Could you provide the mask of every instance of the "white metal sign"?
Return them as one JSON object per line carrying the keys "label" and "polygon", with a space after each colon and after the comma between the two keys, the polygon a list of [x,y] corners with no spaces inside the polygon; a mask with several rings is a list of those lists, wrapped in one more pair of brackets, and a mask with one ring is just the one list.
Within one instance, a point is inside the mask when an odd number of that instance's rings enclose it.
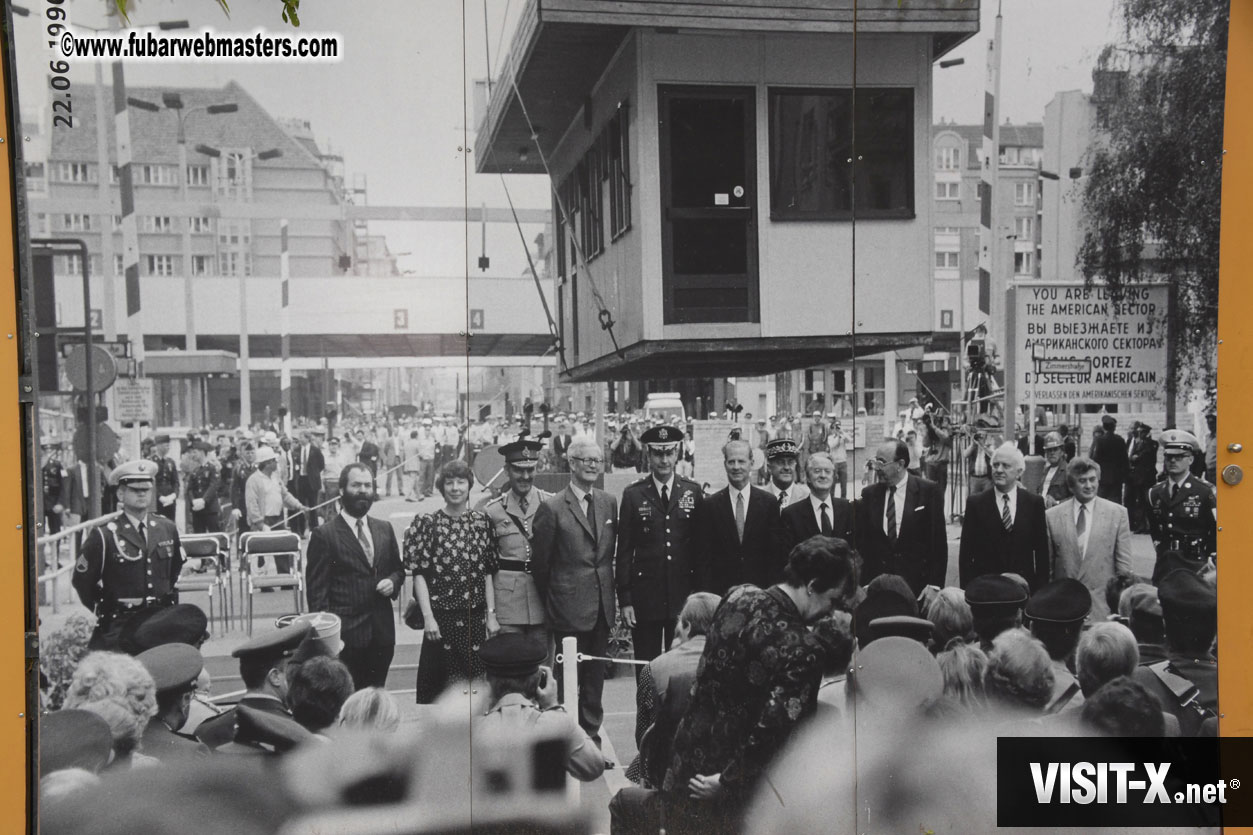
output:
{"label": "white metal sign", "polygon": [[152,422],[154,418],[154,391],[152,378],[142,378],[132,379],[123,377],[118,379],[114,387],[115,397],[115,418],[122,423]]}

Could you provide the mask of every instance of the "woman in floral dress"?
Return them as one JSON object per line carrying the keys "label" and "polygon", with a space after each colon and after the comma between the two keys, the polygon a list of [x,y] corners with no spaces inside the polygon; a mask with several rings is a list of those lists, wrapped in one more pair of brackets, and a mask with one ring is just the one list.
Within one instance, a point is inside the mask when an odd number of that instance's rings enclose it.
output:
{"label": "woman in floral dress", "polygon": [[445,508],[424,516],[416,516],[405,534],[403,548],[405,569],[414,575],[414,593],[426,624],[417,675],[417,703],[432,703],[450,682],[482,677],[484,672],[478,653],[482,640],[500,631],[496,618],[492,575],[497,571],[497,553],[489,522],[484,513],[467,508],[473,477],[470,467],[459,458],[442,466],[434,483],[446,502]]}

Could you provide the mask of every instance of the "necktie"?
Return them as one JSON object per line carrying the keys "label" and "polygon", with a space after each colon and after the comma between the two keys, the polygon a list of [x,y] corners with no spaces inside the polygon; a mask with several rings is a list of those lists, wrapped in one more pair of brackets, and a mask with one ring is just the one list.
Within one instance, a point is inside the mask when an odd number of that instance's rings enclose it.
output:
{"label": "necktie", "polygon": [[592,494],[589,492],[583,497],[586,505],[585,510],[585,515],[595,538],[596,532],[596,528],[593,510]]}
{"label": "necktie", "polygon": [[827,510],[828,506],[825,502],[820,505],[821,533],[826,536],[832,535],[833,530],[830,517]]}
{"label": "necktie", "polygon": [[1173,482],[1172,480],[1170,495],[1172,501],[1176,498],[1179,488],[1178,482]]}
{"label": "necktie", "polygon": [[529,506],[529,501],[527,495],[520,495],[519,498],[519,506],[523,514],[527,513]]}
{"label": "necktie", "polygon": [[358,519],[356,523],[356,529],[357,537],[366,556],[368,562],[372,567],[374,563],[374,553],[370,541],[366,535],[364,524],[364,519]]}
{"label": "necktie", "polygon": [[738,492],[736,497],[735,520],[739,541],[743,543],[745,524],[745,506],[743,492]]}
{"label": "necktie", "polygon": [[1078,536],[1082,537],[1086,531],[1086,517],[1085,513],[1086,509],[1086,504],[1080,504],[1079,509],[1079,513],[1076,525],[1076,531]]}
{"label": "necktie", "polygon": [[780,513],[787,505],[787,490],[779,492],[778,501]]}
{"label": "necktie", "polygon": [[668,506],[669,500],[669,494],[667,486],[663,485],[661,491],[661,499],[663,506]]}
{"label": "necktie", "polygon": [[1010,511],[1008,494],[1002,494],[1002,499],[1003,503],[1002,510],[1001,519],[1003,527],[1006,531],[1012,531],[1013,527],[1013,523]]}
{"label": "necktie", "polygon": [[142,519],[137,523],[136,528],[146,548],[148,540],[146,527],[146,519]]}
{"label": "necktie", "polygon": [[890,541],[895,542],[897,535],[897,523],[894,497],[896,492],[896,486],[889,487],[886,509],[886,532]]}

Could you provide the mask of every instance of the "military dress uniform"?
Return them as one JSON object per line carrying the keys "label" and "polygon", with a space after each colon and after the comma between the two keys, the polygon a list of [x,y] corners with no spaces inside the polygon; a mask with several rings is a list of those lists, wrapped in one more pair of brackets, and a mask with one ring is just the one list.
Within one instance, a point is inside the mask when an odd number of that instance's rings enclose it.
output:
{"label": "military dress uniform", "polygon": [[[220,476],[212,464],[205,462],[188,478],[187,495],[191,512],[192,529],[196,533],[206,533],[221,531],[220,516]],[[190,505],[197,499],[204,499],[204,505],[199,511]]]}
{"label": "military dress uniform", "polygon": [[[544,602],[532,576],[533,540],[533,522],[538,506],[552,495],[533,486],[524,499],[510,489],[484,506],[498,550],[498,570],[493,577],[497,620],[503,633],[517,632],[535,636],[547,645],[548,635]],[[534,441],[522,440],[500,447],[507,465],[524,467],[537,465],[541,443]]]}
{"label": "military dress uniform", "polygon": [[[1151,487],[1148,496],[1148,517],[1150,533],[1155,544],[1157,557],[1152,578],[1155,584],[1172,569],[1181,568],[1195,572],[1203,571],[1216,550],[1216,487],[1202,478],[1189,474],[1179,484],[1169,477]],[[1163,433],[1161,443],[1164,451],[1190,451],[1195,455],[1199,450],[1199,444],[1191,434],[1180,430],[1169,430]]]}
{"label": "military dress uniform", "polygon": [[[697,515],[704,494],[699,484],[676,473],[669,487],[667,501],[663,501],[652,473],[624,488],[620,505],[618,539],[614,573],[620,607],[633,606],[637,625],[632,631],[635,659],[649,661],[668,648],[672,640],[676,619],[688,596],[695,588],[695,577],[699,552],[695,538]],[[669,427],[659,426],[644,434],[645,444],[680,440],[681,432]]]}
{"label": "military dress uniform", "polygon": [[64,508],[64,494],[65,482],[68,474],[59,457],[50,457],[41,469],[42,481],[43,510],[45,525],[44,534],[55,534],[61,532],[63,520],[62,512],[58,512],[53,509],[59,505]]}
{"label": "military dress uniform", "polygon": [[[177,603],[176,583],[184,562],[177,527],[166,518],[148,512],[137,524],[124,512],[117,518],[91,531],[85,538],[76,565],[72,583],[82,602],[97,615],[97,624],[88,646],[94,650],[117,650],[121,630],[131,618],[153,607],[165,607]],[[120,466],[110,479],[115,485],[137,480],[152,481],[156,466],[154,462],[141,460]]]}
{"label": "military dress uniform", "polygon": [[[179,490],[179,476],[177,464],[170,458],[154,453],[151,459],[157,466],[154,489],[155,505],[157,512],[169,520],[174,521],[176,517],[177,501],[173,501],[168,505],[161,505],[160,497],[172,494],[177,498]],[[170,438],[166,435],[159,435],[154,439],[156,443],[168,443]]]}

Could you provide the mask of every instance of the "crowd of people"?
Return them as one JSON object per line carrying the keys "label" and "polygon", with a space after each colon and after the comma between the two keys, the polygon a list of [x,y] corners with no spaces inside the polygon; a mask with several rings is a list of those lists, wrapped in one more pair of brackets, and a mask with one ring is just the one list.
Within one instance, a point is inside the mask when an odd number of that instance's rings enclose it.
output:
{"label": "crowd of people", "polygon": [[[852,729],[894,751],[900,727],[935,734],[970,723],[1042,734],[1186,735],[1215,734],[1217,700],[1214,487],[1191,469],[1202,450],[1195,436],[1172,428],[1158,437],[1165,468],[1141,498],[1157,559],[1150,578],[1133,573],[1128,510],[1108,487],[1096,455],[1067,458],[1063,438],[1042,438],[1048,470],[1038,490],[1023,487],[1024,452],[1011,442],[987,450],[987,488],[969,495],[952,572],[942,487],[923,475],[925,462],[905,439],[884,439],[868,461],[875,478],[853,502],[836,494],[840,459],[831,452],[832,425],[819,447],[785,436],[765,441],[766,485],[758,487],[753,438],[731,438],[721,450],[728,487],[708,495],[680,471],[689,433],[681,426],[658,422],[638,435],[647,472],[616,497],[596,486],[613,451],[584,433],[559,444],[570,484],[552,495],[535,486],[534,475],[557,444],[526,436],[500,447],[508,488],[472,507],[473,470],[460,443],[431,476],[445,506],[415,518],[402,535],[369,514],[388,464],[378,436],[364,428],[353,460],[321,452],[308,429],[280,453],[266,440],[235,468],[256,467],[243,484],[248,525],[272,526],[284,506],[301,514],[314,505],[274,476],[342,464],[333,484],[337,510],[309,517],[306,586],[311,614],[235,649],[246,693],[224,712],[194,697],[204,683],[204,613],[176,599],[182,559],[178,529],[165,513],[172,488],[159,461],[144,459],[117,466],[109,479],[123,514],[85,536],[73,585],[98,622],[61,706],[46,715],[41,789],[46,803],[70,810],[97,797],[119,771],[236,754],[283,757],[336,741],[344,725],[394,731],[399,708],[385,689],[396,643],[395,599],[411,581],[414,602],[404,621],[423,632],[415,696],[422,705],[486,685],[476,720],[496,733],[543,730],[563,739],[565,771],[583,781],[620,766],[635,783],[610,803],[614,832],[758,831],[748,823],[811,793],[805,781],[770,779],[813,754],[812,739],[837,741]],[[637,761],[618,765],[602,755],[604,659],[613,629],[629,630],[637,674]],[[565,694],[554,648],[569,636],[579,647],[578,693]],[[394,788],[361,802],[397,801]]]}

